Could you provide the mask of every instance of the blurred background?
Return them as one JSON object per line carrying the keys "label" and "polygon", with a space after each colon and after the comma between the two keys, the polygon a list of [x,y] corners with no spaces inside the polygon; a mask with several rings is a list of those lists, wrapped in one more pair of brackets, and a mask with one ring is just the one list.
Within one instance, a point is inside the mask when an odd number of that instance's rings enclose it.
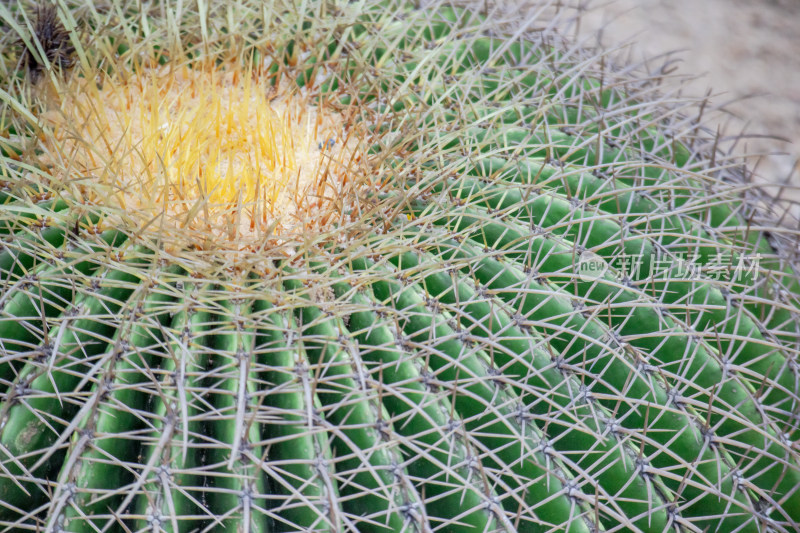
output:
{"label": "blurred background", "polygon": [[724,106],[734,117],[717,114],[708,117],[712,128],[721,127],[725,135],[734,136],[743,132],[751,136],[740,141],[734,152],[751,155],[749,163],[761,180],[778,184],[788,179],[793,188],[784,191],[783,197],[800,201],[800,29],[800,0],[580,0],[583,14],[577,31],[580,37],[596,41],[595,33],[605,47],[633,42],[637,43],[628,51],[631,60],[636,61],[674,51],[676,74],[694,77],[687,83],[684,94],[702,98],[711,89],[710,106]]}

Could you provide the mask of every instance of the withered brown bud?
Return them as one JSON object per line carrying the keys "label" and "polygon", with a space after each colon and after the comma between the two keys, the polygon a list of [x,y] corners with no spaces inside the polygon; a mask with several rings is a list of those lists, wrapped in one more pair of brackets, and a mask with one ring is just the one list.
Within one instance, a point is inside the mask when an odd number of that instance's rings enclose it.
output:
{"label": "withered brown bud", "polygon": [[[75,48],[70,41],[69,34],[58,17],[56,6],[52,4],[41,4],[36,9],[33,22],[34,38],[39,42],[48,62],[55,67],[66,69],[73,65]],[[22,43],[23,49],[21,62],[27,69],[32,80],[36,81],[46,67],[46,64],[40,61],[39,53],[35,54]]]}

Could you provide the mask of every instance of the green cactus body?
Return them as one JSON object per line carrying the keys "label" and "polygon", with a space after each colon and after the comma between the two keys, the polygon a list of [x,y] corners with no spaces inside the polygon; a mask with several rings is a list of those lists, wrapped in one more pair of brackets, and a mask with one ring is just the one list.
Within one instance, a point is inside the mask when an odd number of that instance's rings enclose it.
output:
{"label": "green cactus body", "polygon": [[572,45],[537,16],[392,1],[351,3],[199,2],[190,8],[158,3],[135,12],[114,1],[107,8],[60,2],[58,10],[0,7],[0,24],[21,39],[22,62],[4,45],[0,118],[0,531],[248,531],[569,532],[624,531],[795,531],[800,520],[800,366],[800,289],[797,230],[778,222],[733,167],[714,167],[716,141],[691,121],[688,103],[661,98],[650,80],[619,67],[610,57]]}

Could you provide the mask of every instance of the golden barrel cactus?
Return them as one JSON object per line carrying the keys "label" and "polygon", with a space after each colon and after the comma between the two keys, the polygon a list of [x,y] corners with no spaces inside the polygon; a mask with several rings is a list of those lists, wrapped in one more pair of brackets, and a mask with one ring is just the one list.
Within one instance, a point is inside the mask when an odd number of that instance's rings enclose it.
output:
{"label": "golden barrel cactus", "polygon": [[74,2],[35,6],[24,1],[0,5],[2,64],[0,94],[0,531],[266,531],[571,531],[795,531],[800,520],[798,231],[744,179],[740,166],[719,163],[717,141],[698,123],[691,102],[663,97],[654,78],[558,36],[550,2],[523,10],[392,1]]}

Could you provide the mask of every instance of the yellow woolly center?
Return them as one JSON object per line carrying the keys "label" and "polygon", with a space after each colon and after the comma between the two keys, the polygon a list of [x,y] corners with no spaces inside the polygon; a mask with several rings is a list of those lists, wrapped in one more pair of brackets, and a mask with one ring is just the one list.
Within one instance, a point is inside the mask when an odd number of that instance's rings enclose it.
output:
{"label": "yellow woolly center", "polygon": [[[149,227],[201,233],[201,240],[251,241],[266,236],[297,234],[313,227],[334,223],[343,214],[337,210],[361,160],[342,113],[314,105],[309,94],[288,83],[269,84],[267,77],[229,66],[225,68],[144,68],[124,79],[118,74],[93,83],[77,78],[59,110],[45,116],[53,132],[48,157],[71,176],[80,176],[75,185],[93,201],[113,204],[142,216]],[[87,179],[100,187],[86,187]]]}

